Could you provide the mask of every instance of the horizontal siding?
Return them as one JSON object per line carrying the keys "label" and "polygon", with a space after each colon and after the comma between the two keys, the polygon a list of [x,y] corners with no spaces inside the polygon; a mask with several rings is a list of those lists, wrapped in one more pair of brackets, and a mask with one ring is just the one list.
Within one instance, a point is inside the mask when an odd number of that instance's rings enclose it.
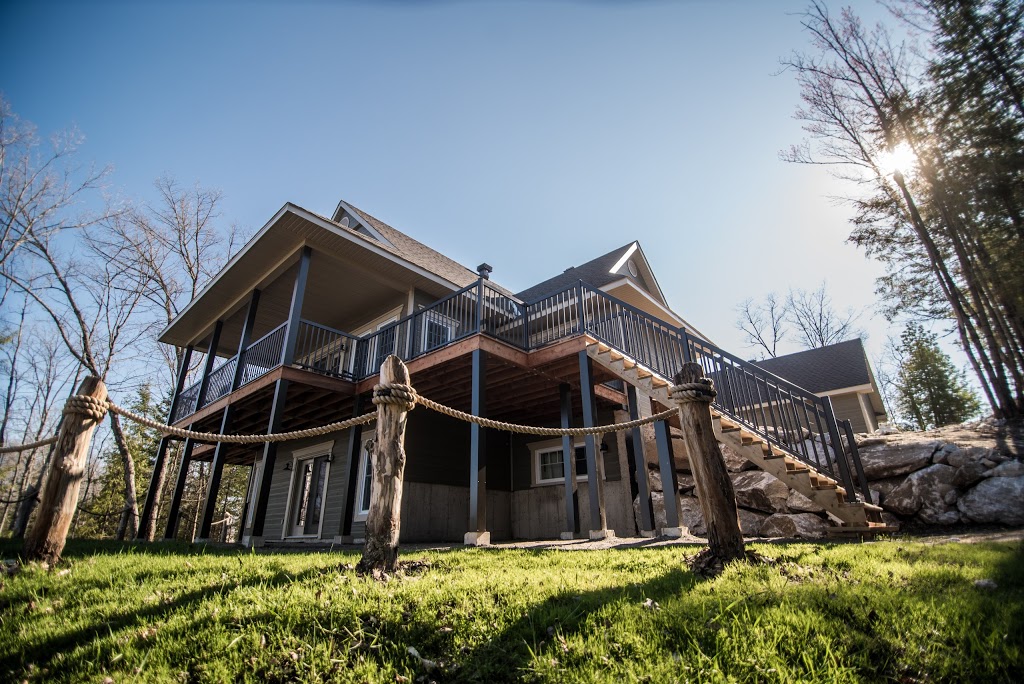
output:
{"label": "horizontal siding", "polygon": [[855,432],[860,433],[868,432],[869,430],[864,418],[863,412],[859,401],[855,393],[844,395],[835,395],[830,397],[834,412],[837,420],[850,420]]}
{"label": "horizontal siding", "polygon": [[279,447],[274,470],[264,529],[264,537],[268,539],[282,539],[291,480],[293,472],[285,470],[292,462],[294,452],[312,446],[325,442],[333,441],[332,454],[332,461],[329,469],[323,520],[321,528],[321,538],[331,540],[337,535],[341,525],[341,515],[344,508],[345,487],[347,467],[348,430],[328,435],[282,443]]}

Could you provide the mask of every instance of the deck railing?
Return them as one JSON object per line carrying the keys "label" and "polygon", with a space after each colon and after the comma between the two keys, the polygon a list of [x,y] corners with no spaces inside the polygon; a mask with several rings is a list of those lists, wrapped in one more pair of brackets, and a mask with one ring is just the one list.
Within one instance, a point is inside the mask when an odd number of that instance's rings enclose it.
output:
{"label": "deck railing", "polygon": [[[305,320],[300,320],[294,364],[312,371],[357,381],[376,375],[383,360],[392,353],[407,361],[480,332],[527,351],[576,335],[588,334],[671,380],[688,360],[700,363],[718,391],[713,407],[773,445],[784,448],[798,459],[842,483],[851,501],[856,498],[855,474],[864,500],[870,501],[855,446],[836,419],[829,399],[820,397],[696,337],[629,304],[581,282],[526,304],[505,294],[483,279],[360,338]],[[288,324],[282,324],[246,348],[242,385],[252,381],[280,365]],[[229,392],[236,360],[233,356],[210,374],[206,395],[198,406],[206,406]],[[199,383],[183,391],[173,420],[178,421],[192,412]]]}
{"label": "deck railing", "polygon": [[209,374],[206,391],[197,408],[201,408],[214,402],[230,392],[238,356],[233,356],[222,363]]}
{"label": "deck railing", "polygon": [[[335,377],[352,378],[351,362],[354,357],[357,338],[348,334],[310,321],[302,320],[299,325],[295,356],[295,364],[308,370]],[[283,345],[284,335],[282,331],[281,339]]]}
{"label": "deck railing", "polygon": [[287,323],[282,323],[246,348],[244,359],[244,366],[239,386],[245,385],[257,379],[281,364],[282,351],[287,331]]}

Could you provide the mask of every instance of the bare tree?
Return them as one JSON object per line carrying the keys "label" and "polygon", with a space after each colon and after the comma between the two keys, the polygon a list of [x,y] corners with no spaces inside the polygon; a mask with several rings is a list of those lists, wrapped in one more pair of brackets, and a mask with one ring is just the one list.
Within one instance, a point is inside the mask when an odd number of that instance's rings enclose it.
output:
{"label": "bare tree", "polygon": [[21,120],[11,112],[9,103],[0,95],[0,265],[5,264],[27,241],[46,237],[59,232],[93,225],[101,216],[82,210],[79,205],[85,198],[100,187],[110,169],[85,169],[75,163],[75,154],[83,138],[77,131],[72,130],[52,136],[48,148],[44,148],[38,137],[34,126]]}
{"label": "bare tree", "polygon": [[864,334],[856,325],[861,315],[850,307],[844,312],[837,311],[823,281],[818,288],[812,291],[807,291],[802,289],[790,290],[786,302],[786,319],[795,329],[799,343],[807,349],[823,347]]}
{"label": "bare tree", "polygon": [[[154,182],[160,199],[157,203],[134,208],[105,222],[102,230],[90,233],[89,242],[94,252],[107,259],[140,286],[143,299],[141,304],[162,325],[168,324],[225,263],[234,245],[236,230],[233,225],[225,231],[217,222],[222,195],[221,191],[196,185],[183,187],[170,177],[163,177]],[[182,358],[183,349],[176,348],[165,356],[168,382],[163,386],[172,386]],[[154,492],[163,492],[166,475],[166,459],[156,459],[150,482]],[[153,540],[161,501],[158,497],[145,529],[140,531],[140,538]],[[159,351],[166,354],[167,348],[160,345]]]}
{"label": "bare tree", "polygon": [[778,353],[778,345],[786,338],[788,331],[786,324],[786,306],[774,292],[769,292],[761,302],[755,302],[751,297],[737,306],[738,317],[736,323],[737,328],[745,334],[748,346],[759,347],[770,357],[775,358]]}

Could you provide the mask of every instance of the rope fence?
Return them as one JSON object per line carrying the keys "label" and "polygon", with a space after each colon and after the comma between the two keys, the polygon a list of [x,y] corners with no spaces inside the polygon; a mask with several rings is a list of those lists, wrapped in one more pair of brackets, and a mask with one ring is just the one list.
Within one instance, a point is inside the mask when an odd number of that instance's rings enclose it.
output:
{"label": "rope fence", "polygon": [[[132,412],[109,400],[102,400],[86,395],[74,395],[69,398],[63,410],[64,414],[81,414],[99,423],[109,411],[168,436],[208,443],[251,444],[290,441],[323,435],[372,422],[377,418],[376,412],[307,429],[278,433],[236,435],[196,431],[172,426]],[[418,404],[447,416],[484,427],[521,434],[545,436],[581,436],[619,432],[670,418],[678,411],[674,408],[650,416],[624,422],[598,426],[561,428],[531,426],[495,420],[458,410],[420,395],[409,385],[397,384],[379,384],[374,387],[373,403],[396,405],[410,412]],[[702,382],[677,385],[670,388],[670,394],[677,404],[693,401],[708,402],[713,400],[715,392],[708,380]],[[25,444],[0,447],[0,454],[13,453],[51,445],[58,439],[54,437]]]}

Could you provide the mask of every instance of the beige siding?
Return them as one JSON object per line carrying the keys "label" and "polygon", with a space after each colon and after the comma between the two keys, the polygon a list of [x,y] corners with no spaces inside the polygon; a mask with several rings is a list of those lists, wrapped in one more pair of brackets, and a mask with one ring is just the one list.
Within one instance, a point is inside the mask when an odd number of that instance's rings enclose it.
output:
{"label": "beige siding", "polygon": [[869,431],[865,421],[861,405],[855,392],[847,394],[833,395],[829,397],[832,403],[834,412],[837,420],[850,420],[855,432],[861,433]]}

